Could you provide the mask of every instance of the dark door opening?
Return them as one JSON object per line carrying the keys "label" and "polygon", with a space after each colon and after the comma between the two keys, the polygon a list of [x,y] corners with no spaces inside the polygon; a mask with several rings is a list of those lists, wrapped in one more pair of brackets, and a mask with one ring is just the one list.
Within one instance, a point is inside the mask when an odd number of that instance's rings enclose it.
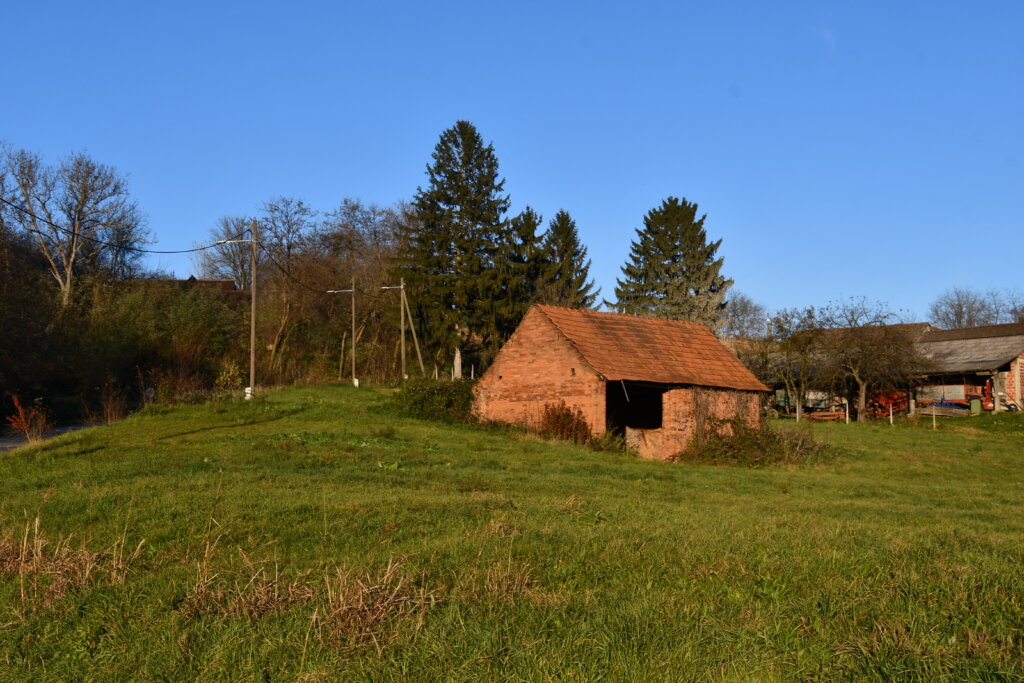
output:
{"label": "dark door opening", "polygon": [[606,423],[608,431],[622,435],[627,427],[641,429],[657,429],[662,427],[663,396],[667,387],[657,385],[617,381],[606,381]]}

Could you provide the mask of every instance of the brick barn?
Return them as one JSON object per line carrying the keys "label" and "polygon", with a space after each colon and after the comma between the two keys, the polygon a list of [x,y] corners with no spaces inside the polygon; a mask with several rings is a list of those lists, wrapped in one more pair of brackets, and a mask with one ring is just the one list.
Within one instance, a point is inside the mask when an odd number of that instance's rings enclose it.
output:
{"label": "brick barn", "polygon": [[545,404],[565,403],[581,410],[595,436],[611,431],[625,434],[629,446],[643,457],[665,459],[683,449],[694,435],[697,412],[725,419],[739,415],[751,423],[759,422],[761,397],[769,390],[703,324],[572,309],[546,305],[534,305],[474,388],[476,412],[484,419],[528,425],[537,425]]}

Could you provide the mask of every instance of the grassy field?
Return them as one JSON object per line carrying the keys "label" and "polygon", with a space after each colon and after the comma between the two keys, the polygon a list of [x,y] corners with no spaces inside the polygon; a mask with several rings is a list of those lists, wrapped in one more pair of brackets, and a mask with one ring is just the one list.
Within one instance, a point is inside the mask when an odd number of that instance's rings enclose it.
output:
{"label": "grassy field", "polygon": [[820,464],[759,469],[656,463],[467,426],[448,426],[395,416],[378,390],[324,387],[281,390],[262,400],[151,410],[108,427],[87,430],[0,455],[0,679],[399,680],[790,680],[794,679],[1021,680],[1024,668],[1024,420],[1013,414],[942,423],[939,431],[915,425],[814,425],[819,436],[833,444],[834,458]]}

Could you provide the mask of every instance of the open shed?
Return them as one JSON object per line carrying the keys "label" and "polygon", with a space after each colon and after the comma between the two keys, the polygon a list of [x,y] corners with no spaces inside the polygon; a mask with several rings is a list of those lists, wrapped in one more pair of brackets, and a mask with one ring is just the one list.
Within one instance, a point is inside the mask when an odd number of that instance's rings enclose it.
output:
{"label": "open shed", "polygon": [[485,419],[536,426],[546,404],[563,403],[582,412],[594,436],[610,430],[624,434],[630,446],[643,457],[663,459],[681,451],[694,435],[698,420],[705,415],[722,419],[739,417],[751,423],[759,422],[761,396],[768,390],[704,324],[540,305],[533,306],[475,387],[476,412]]}
{"label": "open shed", "polygon": [[1024,393],[1021,389],[1024,370],[1024,324],[1014,323],[948,330],[931,329],[917,343],[917,349],[933,363],[922,388],[917,389],[919,399],[935,387],[984,385],[990,382],[992,387],[993,407],[998,410],[1012,406],[1017,409],[1024,409]]}

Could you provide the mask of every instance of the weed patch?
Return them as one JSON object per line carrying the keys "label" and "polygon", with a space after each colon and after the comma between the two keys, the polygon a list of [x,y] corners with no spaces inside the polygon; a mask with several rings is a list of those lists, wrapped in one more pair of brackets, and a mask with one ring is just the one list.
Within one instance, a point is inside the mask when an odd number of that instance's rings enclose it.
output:
{"label": "weed patch", "polygon": [[325,591],[318,603],[313,617],[312,628],[321,639],[327,639],[345,648],[357,648],[372,645],[379,651],[394,642],[402,630],[412,624],[413,631],[421,629],[426,609],[438,601],[423,586],[419,585],[399,561],[391,560],[380,574],[360,573],[337,567],[332,574],[325,574],[324,581]]}
{"label": "weed patch", "polygon": [[684,450],[672,458],[676,461],[699,462],[753,467],[789,463],[806,463],[822,459],[829,451],[828,445],[816,439],[808,422],[791,429],[780,429],[763,422],[755,427],[741,419],[719,420],[707,416],[704,429],[697,434]]}
{"label": "weed patch", "polygon": [[544,404],[538,429],[539,434],[545,438],[569,441],[579,444],[586,444],[591,438],[591,431],[582,410],[578,408],[571,408],[563,401],[556,404]]}
{"label": "weed patch", "polygon": [[474,382],[470,380],[441,381],[426,379],[418,379],[405,381],[392,398],[392,405],[401,415],[453,423],[469,423],[475,421],[472,411],[473,394],[472,389]]}
{"label": "weed patch", "polygon": [[9,536],[0,537],[0,575],[16,576],[18,581],[19,617],[24,618],[43,608],[51,607],[68,594],[83,590],[99,582],[118,584],[123,582],[130,566],[138,557],[145,541],[140,541],[132,552],[126,550],[126,532],[109,548],[101,552],[74,545],[72,535],[51,539],[41,532],[39,515],[30,520],[27,516],[21,538]]}

